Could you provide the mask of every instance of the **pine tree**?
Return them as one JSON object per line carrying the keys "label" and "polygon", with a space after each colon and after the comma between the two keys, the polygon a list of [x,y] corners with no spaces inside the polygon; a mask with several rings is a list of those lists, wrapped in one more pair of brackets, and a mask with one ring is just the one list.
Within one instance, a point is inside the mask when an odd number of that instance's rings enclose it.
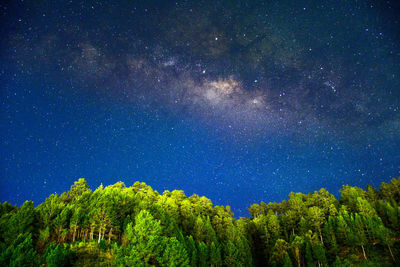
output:
{"label": "pine tree", "polygon": [[293,253],[295,257],[298,267],[302,266],[301,265],[302,260],[301,258],[304,244],[304,240],[303,238],[299,236],[295,236],[295,237],[291,243],[291,247],[293,251]]}

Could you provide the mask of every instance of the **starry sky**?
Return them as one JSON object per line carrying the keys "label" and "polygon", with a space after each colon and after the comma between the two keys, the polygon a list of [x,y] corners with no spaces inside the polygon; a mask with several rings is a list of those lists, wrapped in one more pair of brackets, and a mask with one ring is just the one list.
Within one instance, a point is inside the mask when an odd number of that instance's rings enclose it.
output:
{"label": "starry sky", "polygon": [[400,175],[400,6],[399,1],[210,1],[15,1],[0,4],[0,200],[19,205],[29,198],[38,204],[51,194],[67,191],[72,183],[83,176],[92,188],[122,181],[129,187],[136,181],[145,182],[158,191],[181,189],[189,196],[195,193],[210,198],[215,205],[230,205],[236,216],[247,216],[249,206],[254,203],[285,200],[290,192],[312,192],[323,187],[336,195],[343,184],[364,187],[368,184],[376,186]]}

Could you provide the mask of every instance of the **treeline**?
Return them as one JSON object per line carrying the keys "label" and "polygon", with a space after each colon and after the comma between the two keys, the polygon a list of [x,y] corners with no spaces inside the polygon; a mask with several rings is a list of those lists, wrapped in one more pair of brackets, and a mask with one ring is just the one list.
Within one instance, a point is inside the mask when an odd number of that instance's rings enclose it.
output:
{"label": "treeline", "polygon": [[0,266],[210,266],[398,266],[400,250],[400,178],[381,184],[379,191],[368,185],[366,190],[356,187],[342,186],[340,201],[324,189],[309,194],[291,193],[288,200],[280,203],[255,204],[250,207],[251,218],[234,218],[229,206],[214,206],[209,199],[195,195],[188,197],[181,191],[166,191],[161,195],[145,184],[137,182],[129,188],[121,182],[105,187],[101,186],[92,192],[84,179],[80,179],[72,185],[69,191],[59,195],[53,194],[36,207],[29,200],[20,207],[15,207],[6,202],[0,205]]}

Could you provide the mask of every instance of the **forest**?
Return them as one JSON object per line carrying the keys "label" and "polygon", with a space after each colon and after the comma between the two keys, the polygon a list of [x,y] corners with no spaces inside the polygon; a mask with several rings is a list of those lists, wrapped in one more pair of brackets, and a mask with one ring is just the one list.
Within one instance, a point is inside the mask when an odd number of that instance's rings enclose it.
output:
{"label": "forest", "polygon": [[280,202],[254,204],[249,208],[250,218],[235,218],[229,206],[214,206],[210,199],[195,194],[188,197],[181,190],[167,191],[160,194],[144,183],[136,182],[129,188],[121,182],[105,187],[101,185],[93,192],[82,177],[73,184],[68,192],[51,195],[36,207],[32,201],[26,201],[20,208],[5,202],[0,206],[0,266],[284,266],[400,266],[400,177],[380,185],[379,190],[371,186],[364,189],[347,185],[342,186],[339,200],[323,188],[313,193],[290,193],[287,200]]}

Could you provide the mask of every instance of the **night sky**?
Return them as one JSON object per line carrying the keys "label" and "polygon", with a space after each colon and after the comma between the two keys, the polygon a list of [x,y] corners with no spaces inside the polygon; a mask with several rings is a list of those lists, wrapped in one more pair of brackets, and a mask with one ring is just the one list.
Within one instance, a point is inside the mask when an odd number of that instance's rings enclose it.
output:
{"label": "night sky", "polygon": [[368,184],[376,186],[400,175],[400,8],[399,1],[211,1],[8,1],[0,6],[0,201],[20,205],[28,198],[38,204],[51,194],[67,191],[72,183],[81,177],[85,177],[92,189],[122,181],[129,187],[136,181],[145,182],[160,193],[166,190],[183,189],[188,197],[194,193],[210,198],[215,205],[230,205],[236,216],[247,216],[249,206],[255,202],[283,201],[291,191],[307,193],[324,188],[336,195],[343,184],[364,187]]}

